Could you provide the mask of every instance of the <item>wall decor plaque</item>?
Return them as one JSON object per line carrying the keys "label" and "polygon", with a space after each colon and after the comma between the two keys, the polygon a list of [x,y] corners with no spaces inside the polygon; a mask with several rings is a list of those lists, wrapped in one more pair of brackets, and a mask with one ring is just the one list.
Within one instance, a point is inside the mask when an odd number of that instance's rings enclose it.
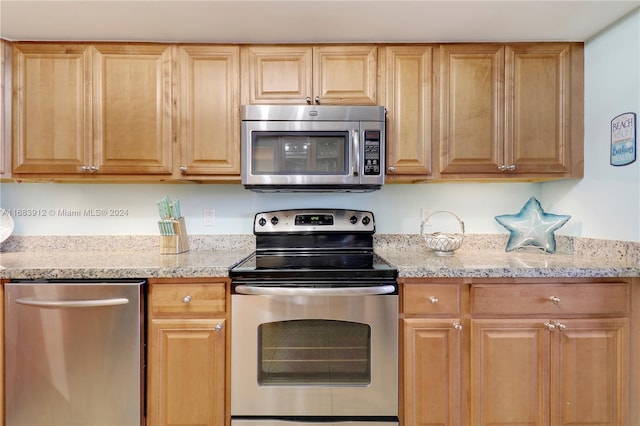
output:
{"label": "wall decor plaque", "polygon": [[616,116],[611,122],[611,149],[610,164],[613,166],[623,166],[633,163],[636,159],[636,113],[628,112]]}

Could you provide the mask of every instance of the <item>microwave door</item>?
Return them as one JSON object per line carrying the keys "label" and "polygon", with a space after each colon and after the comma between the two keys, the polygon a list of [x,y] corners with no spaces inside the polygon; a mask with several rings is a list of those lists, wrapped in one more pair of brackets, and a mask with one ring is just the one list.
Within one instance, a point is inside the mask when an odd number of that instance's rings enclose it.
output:
{"label": "microwave door", "polygon": [[307,123],[299,129],[286,128],[292,123],[270,123],[269,128],[262,130],[248,130],[250,137],[249,143],[244,146],[245,150],[244,160],[249,167],[248,172],[243,175],[245,185],[351,185],[359,183],[355,159],[359,157],[354,146],[358,133],[357,127],[347,130],[342,122],[339,127],[328,123]]}

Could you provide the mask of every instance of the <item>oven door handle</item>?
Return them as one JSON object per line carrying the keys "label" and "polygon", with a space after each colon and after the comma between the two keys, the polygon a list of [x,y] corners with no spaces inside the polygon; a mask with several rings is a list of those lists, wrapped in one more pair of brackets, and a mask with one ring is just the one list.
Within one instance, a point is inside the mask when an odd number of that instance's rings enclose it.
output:
{"label": "oven door handle", "polygon": [[236,293],[244,295],[292,296],[352,296],[375,295],[382,295],[395,293],[396,289],[394,285],[371,286],[365,287],[331,287],[327,288],[309,287],[271,287],[243,285],[239,285],[234,288]]}

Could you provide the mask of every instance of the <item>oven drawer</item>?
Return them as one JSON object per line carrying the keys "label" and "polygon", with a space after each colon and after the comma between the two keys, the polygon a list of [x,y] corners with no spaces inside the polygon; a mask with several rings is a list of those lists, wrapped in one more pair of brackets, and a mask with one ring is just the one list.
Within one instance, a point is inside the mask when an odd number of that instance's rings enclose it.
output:
{"label": "oven drawer", "polygon": [[471,314],[503,314],[516,315],[529,314],[533,315],[584,314],[611,314],[626,315],[629,310],[629,285],[625,283],[583,283],[579,284],[472,284],[471,289]]}
{"label": "oven drawer", "polygon": [[218,314],[226,312],[225,295],[225,283],[195,283],[193,284],[156,284],[151,286],[150,295],[150,308],[153,315],[171,314],[172,316],[181,315],[187,317],[196,315],[201,316],[211,314]]}
{"label": "oven drawer", "polygon": [[404,314],[437,314],[458,315],[460,310],[459,295],[459,284],[411,284],[403,284],[403,301],[402,305]]}

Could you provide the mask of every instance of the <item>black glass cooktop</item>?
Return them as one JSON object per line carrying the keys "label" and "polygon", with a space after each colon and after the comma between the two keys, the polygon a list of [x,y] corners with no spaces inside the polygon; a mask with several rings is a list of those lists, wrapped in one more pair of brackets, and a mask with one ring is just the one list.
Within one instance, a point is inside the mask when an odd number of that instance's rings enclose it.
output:
{"label": "black glass cooktop", "polygon": [[319,252],[311,251],[298,251],[294,252],[280,252],[254,253],[230,269],[230,278],[237,279],[294,278],[299,279],[324,278],[329,279],[360,279],[364,278],[375,279],[395,279],[397,275],[397,269],[376,254],[370,251]]}

